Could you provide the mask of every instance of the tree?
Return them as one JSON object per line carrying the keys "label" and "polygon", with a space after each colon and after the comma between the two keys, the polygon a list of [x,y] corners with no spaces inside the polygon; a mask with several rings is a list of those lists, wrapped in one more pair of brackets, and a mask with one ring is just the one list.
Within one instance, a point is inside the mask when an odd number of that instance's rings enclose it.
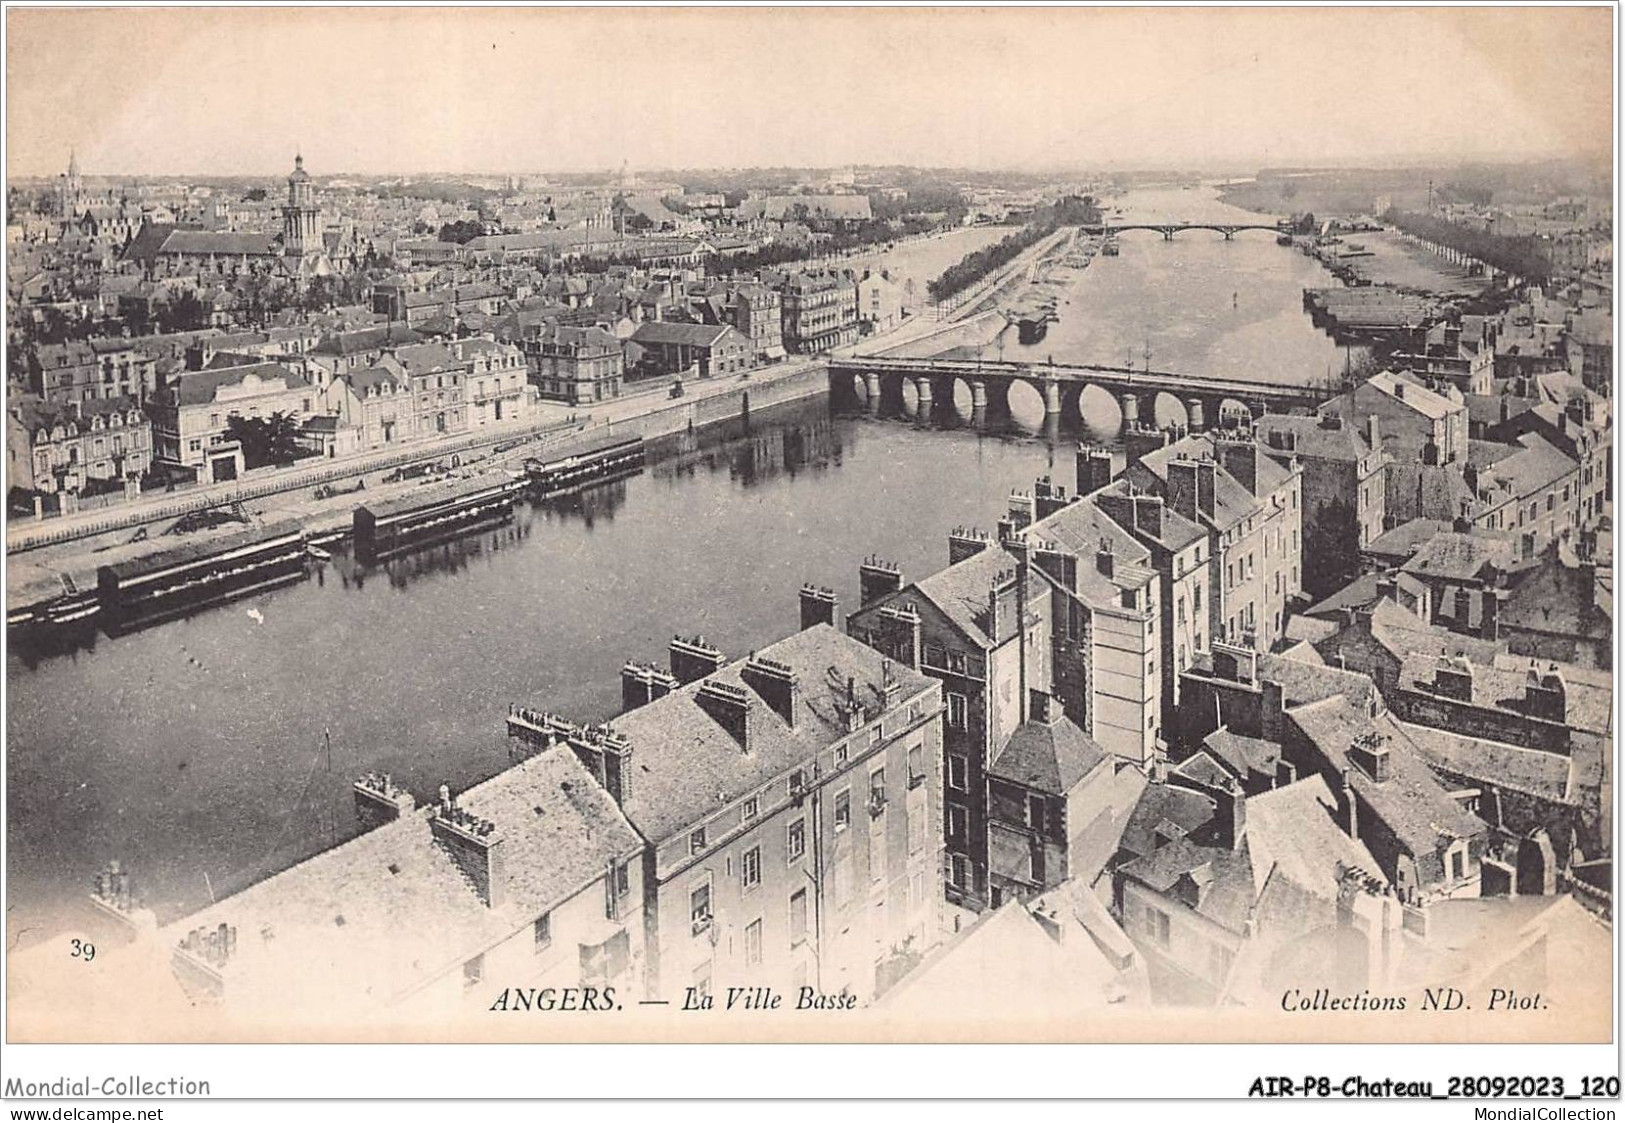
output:
{"label": "tree", "polygon": [[208,309],[193,291],[186,290],[161,307],[156,316],[157,320],[163,331],[170,332],[199,330],[208,326],[210,317]]}
{"label": "tree", "polygon": [[440,241],[465,244],[482,235],[484,231],[480,222],[472,220],[460,220],[443,225],[440,229],[438,236]]}
{"label": "tree", "polygon": [[263,419],[232,415],[227,419],[226,436],[242,445],[245,468],[257,468],[272,464],[285,464],[297,459],[302,451],[298,441],[298,427],[291,416],[278,411]]}

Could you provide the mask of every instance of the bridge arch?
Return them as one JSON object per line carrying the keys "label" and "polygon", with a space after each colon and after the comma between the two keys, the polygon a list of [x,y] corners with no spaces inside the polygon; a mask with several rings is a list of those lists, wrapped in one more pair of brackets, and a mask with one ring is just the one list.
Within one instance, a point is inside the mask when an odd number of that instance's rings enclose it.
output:
{"label": "bridge arch", "polygon": [[1168,391],[1156,391],[1150,401],[1141,400],[1140,411],[1142,419],[1151,421],[1159,428],[1175,425],[1187,430],[1190,426],[1187,408],[1182,400]]}
{"label": "bridge arch", "polygon": [[1077,409],[1085,435],[1094,440],[1109,440],[1115,438],[1123,429],[1123,416],[1121,406],[1115,394],[1097,384],[1087,383],[1080,388],[1077,401]]}
{"label": "bridge arch", "polygon": [[1046,416],[1043,382],[1039,380],[1020,377],[1010,379],[1007,395],[1008,412],[1012,420],[1024,427],[1036,430],[1042,426]]}

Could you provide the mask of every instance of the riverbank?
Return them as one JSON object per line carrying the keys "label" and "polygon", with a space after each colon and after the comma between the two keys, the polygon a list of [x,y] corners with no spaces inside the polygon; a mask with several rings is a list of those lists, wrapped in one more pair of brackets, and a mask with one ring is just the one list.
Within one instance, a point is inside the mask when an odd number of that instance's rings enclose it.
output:
{"label": "riverbank", "polygon": [[[684,398],[671,399],[666,385],[610,403],[586,419],[557,423],[535,434],[497,433],[477,446],[458,441],[455,450],[442,443],[414,450],[406,463],[431,463],[457,457],[457,470],[467,476],[497,470],[526,456],[566,457],[573,446],[611,434],[656,438],[748,416],[751,411],[827,394],[827,372],[823,363],[801,362],[768,367],[729,381],[689,383]],[[94,589],[100,566],[136,560],[183,543],[205,543],[242,531],[244,522],[176,537],[154,528],[183,514],[161,506],[152,517],[29,549],[8,559],[6,589],[8,614],[36,608],[74,589]],[[398,462],[367,468],[353,464],[334,476],[340,493],[318,498],[310,480],[289,481],[285,487],[243,499],[228,492],[194,509],[235,508],[255,526],[286,523],[302,528],[308,539],[350,531],[355,507],[411,493],[418,480],[388,480]],[[149,531],[138,541],[130,540],[145,527]]]}

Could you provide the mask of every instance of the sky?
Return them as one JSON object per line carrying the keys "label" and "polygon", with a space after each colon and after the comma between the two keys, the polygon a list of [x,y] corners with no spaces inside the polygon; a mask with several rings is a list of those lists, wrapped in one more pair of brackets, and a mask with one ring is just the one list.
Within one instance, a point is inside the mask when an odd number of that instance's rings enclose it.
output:
{"label": "sky", "polygon": [[6,27],[8,177],[57,174],[74,148],[86,175],[285,174],[297,149],[315,174],[482,173],[761,166],[830,167],[873,164],[1039,169],[1137,167],[1224,171],[1297,164],[1611,155],[1612,10],[1600,8],[1039,9],[911,8],[873,9],[8,9]]}

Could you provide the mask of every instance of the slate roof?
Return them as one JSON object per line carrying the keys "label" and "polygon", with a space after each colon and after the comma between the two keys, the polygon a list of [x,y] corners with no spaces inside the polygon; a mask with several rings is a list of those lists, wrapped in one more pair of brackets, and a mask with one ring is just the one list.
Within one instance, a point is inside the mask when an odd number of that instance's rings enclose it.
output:
{"label": "slate roof", "polygon": [[1373,856],[1362,842],[1349,836],[1338,824],[1339,803],[1323,777],[1317,774],[1247,799],[1244,833],[1253,859],[1254,872],[1260,891],[1273,865],[1281,875],[1325,900],[1336,901],[1338,893],[1337,865],[1359,869],[1386,889],[1387,881]]}
{"label": "slate roof", "polygon": [[1384,371],[1372,376],[1368,381],[1368,385],[1430,419],[1442,418],[1463,407],[1436,392],[1409,379],[1402,379],[1392,372]]}
{"label": "slate roof", "polygon": [[280,254],[280,248],[271,235],[177,229],[169,234],[158,250],[158,254],[210,255],[226,256],[268,256]]}
{"label": "slate roof", "polygon": [[1160,833],[1165,838],[1186,836],[1201,829],[1214,819],[1216,805],[1212,797],[1185,788],[1159,783],[1149,783],[1144,787],[1121,835],[1121,849],[1131,855],[1139,857],[1151,854],[1159,845],[1156,836]]}
{"label": "slate roof", "polygon": [[[1363,429],[1353,423],[1343,423],[1331,428],[1320,417],[1268,414],[1256,422],[1255,431],[1260,451],[1277,455],[1292,454],[1326,460],[1356,461],[1372,452]],[[1272,442],[1276,433],[1283,437],[1290,434],[1292,442],[1290,449]]]}
{"label": "slate roof", "polygon": [[997,574],[1018,568],[1017,559],[1001,547],[991,546],[972,556],[922,579],[897,596],[907,600],[910,588],[937,608],[971,641],[986,649],[994,647],[994,640],[986,630],[989,593]]}
{"label": "slate roof", "polygon": [[990,774],[1047,794],[1064,795],[1107,760],[1107,753],[1068,717],[1063,715],[1053,722],[1029,720],[1015,730],[991,766]]}
{"label": "slate roof", "polygon": [[349,332],[340,332],[327,336],[312,348],[312,354],[346,356],[380,350],[390,346],[419,343],[424,339],[419,333],[400,323],[391,324]]}
{"label": "slate roof", "polygon": [[655,321],[646,321],[638,326],[631,337],[632,341],[641,345],[680,345],[702,348],[716,347],[732,330],[728,325],[710,325]]}
{"label": "slate roof", "polygon": [[427,811],[414,812],[275,875],[170,926],[166,933],[178,939],[183,931],[226,923],[238,929],[236,951],[223,970],[228,994],[238,987],[289,996],[294,1001],[383,1004],[448,971],[522,929],[603,875],[610,862],[633,859],[641,841],[570,749],[545,751],[462,794],[458,805],[495,823],[503,841],[507,893],[496,908],[487,907],[444,849],[434,841]]}
{"label": "slate roof", "polygon": [[1121,877],[1136,881],[1165,896],[1183,899],[1177,887],[1186,880],[1195,886],[1196,902],[1194,911],[1231,932],[1242,935],[1256,896],[1251,859],[1245,850],[1238,852],[1196,845],[1181,838],[1120,868]]}
{"label": "slate roof", "polygon": [[[734,661],[715,674],[610,720],[610,726],[627,737],[633,746],[629,791],[623,803],[626,816],[649,841],[658,843],[688,829],[724,805],[811,761],[819,751],[850,735],[842,709],[848,680],[854,680],[858,698],[872,714],[881,703],[886,659],[880,653],[824,624],[794,634],[757,653],[788,666],[797,676],[801,705],[792,728],[739,677],[746,660]],[[744,688],[750,696],[750,751],[746,751],[695,700],[702,682],[712,680]],[[896,704],[904,704],[932,687],[931,680],[905,666],[890,664],[893,678],[901,684]]]}
{"label": "slate roof", "polygon": [[281,382],[281,388],[290,390],[308,387],[309,383],[304,377],[277,362],[257,362],[251,364],[182,373],[170,386],[159,392],[160,397],[181,406],[206,404],[215,400],[221,387],[241,384],[250,374],[268,383]]}
{"label": "slate roof", "polygon": [[1515,495],[1521,498],[1536,494],[1578,471],[1578,463],[1536,433],[1527,433],[1518,438],[1521,450],[1495,464],[1491,470],[1496,478],[1508,479]]}
{"label": "slate roof", "polygon": [[1246,779],[1251,772],[1274,777],[1281,755],[1281,747],[1276,743],[1235,733],[1225,726],[1209,734],[1203,741],[1206,751],[1225,765],[1236,778]]}
{"label": "slate roof", "polygon": [[1418,545],[1415,551],[1401,567],[1401,571],[1418,577],[1462,582],[1479,580],[1483,577],[1486,565],[1506,569],[1515,559],[1514,544],[1510,536],[1448,531],[1437,533]]}
{"label": "slate roof", "polygon": [[88,400],[71,405],[46,401],[32,394],[18,394],[10,402],[10,411],[25,431],[31,434],[65,425],[76,431],[90,431],[94,417],[139,413],[140,407],[133,398],[126,396]]}
{"label": "slate roof", "polygon": [[[1131,465],[1125,474],[1139,484],[1149,483],[1143,478],[1148,475],[1155,478],[1157,493],[1168,495],[1169,463],[1176,459],[1210,460],[1215,462],[1214,513],[1210,516],[1201,513],[1201,518],[1219,531],[1228,530],[1263,508],[1258,499],[1215,460],[1211,443],[1199,435],[1188,437],[1147,454],[1135,465]],[[1280,470],[1273,460],[1261,453],[1259,457],[1260,480],[1264,479],[1266,462]]]}
{"label": "slate roof", "polygon": [[[1416,518],[1386,531],[1361,548],[1362,553],[1397,564],[1406,560],[1421,546],[1440,534],[1453,533],[1453,522],[1434,519]],[[1375,598],[1375,586],[1374,581],[1371,586],[1372,595],[1364,604]],[[1365,575],[1360,580],[1376,575]],[[1320,606],[1310,611],[1318,611]]]}
{"label": "slate roof", "polygon": [[[1346,699],[1336,696],[1286,710],[1286,718],[1311,742],[1334,770],[1346,770],[1363,806],[1387,827],[1416,861],[1424,881],[1438,881],[1443,875],[1440,847],[1454,839],[1471,839],[1486,830],[1481,820],[1465,810],[1439,784],[1413,745],[1399,732],[1391,718],[1373,719],[1352,709]],[[1389,734],[1390,777],[1380,784],[1372,780],[1349,760],[1349,750],[1356,738],[1373,734]]]}
{"label": "slate roof", "polygon": [[393,357],[404,369],[410,377],[446,371],[461,371],[462,362],[451,348],[442,343],[427,342],[398,347],[393,353]]}
{"label": "slate roof", "polygon": [[[1396,725],[1425,760],[1437,766],[1485,783],[1535,794],[1557,801],[1573,801],[1573,768],[1569,757],[1462,734],[1454,731],[1396,721]],[[1493,814],[1493,804],[1483,803],[1486,818]]]}

